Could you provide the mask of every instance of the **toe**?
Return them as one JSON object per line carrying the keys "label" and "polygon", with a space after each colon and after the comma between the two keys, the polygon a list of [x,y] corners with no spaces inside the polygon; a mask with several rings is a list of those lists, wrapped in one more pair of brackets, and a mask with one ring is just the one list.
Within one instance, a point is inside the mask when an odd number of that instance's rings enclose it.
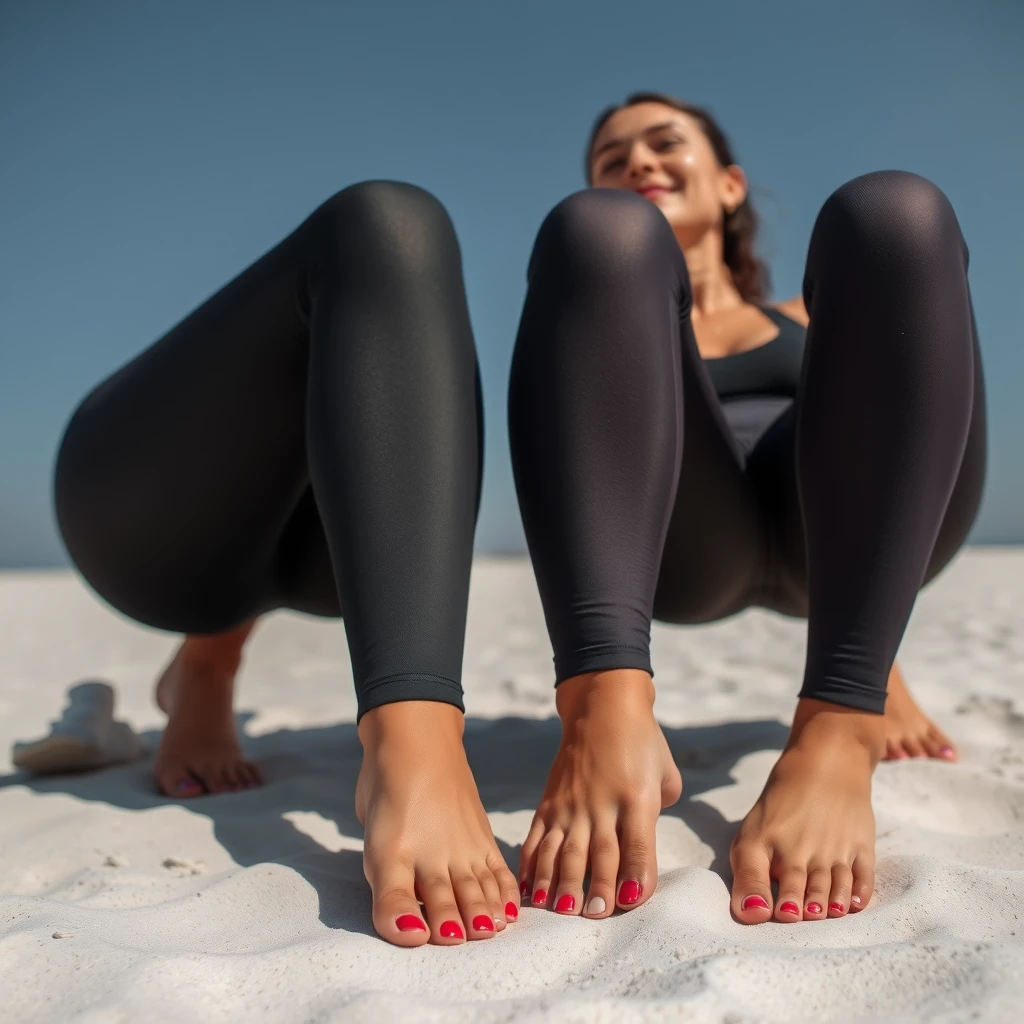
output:
{"label": "toe", "polygon": [[475,873],[495,926],[498,931],[504,930],[507,923],[498,884],[491,871],[485,864],[481,864],[476,868]]}
{"label": "toe", "polygon": [[908,756],[915,758],[925,757],[926,753],[925,749],[921,741],[916,737],[906,737],[903,742],[903,748]]}
{"label": "toe", "polygon": [[772,915],[772,900],[770,880],[770,860],[767,852],[759,843],[741,842],[734,845],[730,853],[733,872],[731,907],[736,918],[743,923],[761,923],[770,919]]}
{"label": "toe", "polygon": [[637,806],[623,816],[620,834],[620,861],[616,894],[616,905],[622,910],[630,910],[646,901],[654,892],[657,882],[657,871],[655,825],[660,807]]}
{"label": "toe", "polygon": [[531,902],[532,906],[545,907],[550,905],[551,888],[559,852],[564,838],[563,831],[556,829],[546,833],[538,846],[533,872]]}
{"label": "toe", "polygon": [[423,901],[426,916],[430,931],[430,940],[433,944],[446,945],[455,945],[466,941],[466,930],[447,870],[437,869],[422,873],[417,882],[417,889]]}
{"label": "toe", "polygon": [[619,862],[619,845],[612,821],[605,826],[595,830],[591,838],[590,849],[590,861],[591,879],[583,914],[591,918],[601,918],[610,915],[615,908],[616,896],[616,884]]}
{"label": "toe", "polygon": [[934,726],[925,737],[923,742],[927,755],[932,758],[953,761],[957,760],[957,753],[954,746],[949,738]]}
{"label": "toe", "polygon": [[533,884],[536,871],[536,864],[540,844],[547,831],[545,823],[539,816],[535,816],[528,834],[520,852],[518,874],[521,905],[531,905],[534,888]]}
{"label": "toe", "polygon": [[184,767],[168,768],[159,767],[154,774],[159,791],[170,798],[194,798],[202,795],[204,791],[200,782],[189,772]]}
{"label": "toe", "polygon": [[808,874],[803,916],[805,920],[821,920],[826,916],[831,888],[832,879],[831,870],[827,868],[812,868]]}
{"label": "toe", "polygon": [[853,872],[849,866],[843,864],[833,866],[832,873],[832,884],[829,897],[827,916],[831,918],[844,916],[849,911],[853,877]]}
{"label": "toe", "polygon": [[583,910],[583,882],[586,871],[590,842],[590,832],[589,823],[578,822],[569,832],[561,846],[557,871],[557,886],[552,904],[556,912],[567,915],[577,915]]}
{"label": "toe", "polygon": [[779,885],[778,898],[775,909],[775,917],[778,921],[788,923],[796,922],[801,920],[807,885],[807,873],[805,868],[801,866],[783,868],[779,876]]}
{"label": "toe", "polygon": [[376,885],[371,882],[373,897],[372,917],[375,930],[385,940],[400,946],[419,946],[429,941],[430,935],[414,892],[414,875],[411,869],[396,864],[387,873],[381,873]]}
{"label": "toe", "polygon": [[874,866],[873,857],[863,853],[854,860],[850,907],[850,912],[857,912],[864,909],[868,904],[873,893],[874,875]]}
{"label": "toe", "polygon": [[468,939],[475,940],[491,938],[496,934],[496,928],[492,912],[477,877],[470,869],[452,869],[451,877],[456,900],[463,920],[467,926],[466,934]]}
{"label": "toe", "polygon": [[498,886],[499,896],[506,921],[513,922],[518,921],[520,905],[520,894],[515,877],[509,869],[498,851],[494,849],[486,863]]}
{"label": "toe", "polygon": [[248,787],[257,787],[263,785],[262,775],[258,767],[254,764],[247,762],[243,766],[244,772],[244,776]]}

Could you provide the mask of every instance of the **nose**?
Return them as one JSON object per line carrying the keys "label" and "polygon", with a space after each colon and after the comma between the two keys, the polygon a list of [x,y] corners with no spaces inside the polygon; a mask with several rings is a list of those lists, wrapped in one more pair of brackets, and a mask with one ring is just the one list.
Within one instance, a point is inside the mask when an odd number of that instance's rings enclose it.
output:
{"label": "nose", "polygon": [[642,143],[638,142],[631,147],[627,160],[626,171],[629,178],[638,179],[649,174],[657,166],[652,150]]}

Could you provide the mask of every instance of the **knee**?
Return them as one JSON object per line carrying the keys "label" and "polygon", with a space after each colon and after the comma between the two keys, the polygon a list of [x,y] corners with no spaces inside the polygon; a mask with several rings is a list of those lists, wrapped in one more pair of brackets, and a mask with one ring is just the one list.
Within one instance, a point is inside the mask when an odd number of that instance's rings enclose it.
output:
{"label": "knee", "polygon": [[838,188],[824,204],[815,227],[815,236],[827,236],[827,243],[851,255],[862,254],[876,261],[886,262],[893,257],[903,259],[908,255],[925,258],[955,249],[967,255],[954,211],[946,195],[928,179],[906,171],[878,171],[855,178]]}
{"label": "knee", "polygon": [[530,273],[542,266],[571,268],[578,273],[596,272],[604,276],[610,269],[636,267],[660,259],[666,251],[678,250],[678,245],[666,218],[653,203],[633,193],[622,189],[592,188],[574,193],[559,202],[546,217],[539,230],[530,262]]}
{"label": "knee", "polygon": [[443,204],[431,193],[415,185],[398,181],[374,180],[354,184],[332,195],[313,214],[318,242],[330,253],[341,251],[363,266],[383,260],[413,271],[428,271],[443,262],[445,254],[459,257],[457,238],[450,218]]}

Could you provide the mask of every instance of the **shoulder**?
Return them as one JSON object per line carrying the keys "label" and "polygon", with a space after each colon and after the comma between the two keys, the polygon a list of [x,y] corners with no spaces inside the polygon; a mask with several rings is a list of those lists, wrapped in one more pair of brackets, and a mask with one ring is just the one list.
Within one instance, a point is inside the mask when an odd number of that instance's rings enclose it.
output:
{"label": "shoulder", "polygon": [[799,296],[782,302],[772,303],[775,309],[806,327],[809,325],[809,317],[802,297]]}

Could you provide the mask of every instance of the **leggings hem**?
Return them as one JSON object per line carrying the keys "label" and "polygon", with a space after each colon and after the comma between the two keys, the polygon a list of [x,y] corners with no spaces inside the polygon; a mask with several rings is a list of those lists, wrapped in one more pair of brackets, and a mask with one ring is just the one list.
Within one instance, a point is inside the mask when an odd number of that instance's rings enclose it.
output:
{"label": "leggings hem", "polygon": [[799,698],[813,699],[879,715],[884,714],[886,697],[885,687],[880,694],[877,689],[834,677],[829,677],[822,680],[814,687],[805,685],[798,694]]}
{"label": "leggings hem", "polygon": [[601,670],[624,669],[640,669],[654,676],[649,651],[645,649],[627,645],[608,644],[590,647],[573,653],[570,658],[554,659],[556,674],[556,687],[565,680],[582,674]]}
{"label": "leggings hem", "polygon": [[410,673],[390,676],[368,682],[359,687],[360,698],[356,722],[368,711],[386,704],[414,700],[432,701],[452,704],[464,713],[463,690],[459,683],[446,677],[422,673]]}

